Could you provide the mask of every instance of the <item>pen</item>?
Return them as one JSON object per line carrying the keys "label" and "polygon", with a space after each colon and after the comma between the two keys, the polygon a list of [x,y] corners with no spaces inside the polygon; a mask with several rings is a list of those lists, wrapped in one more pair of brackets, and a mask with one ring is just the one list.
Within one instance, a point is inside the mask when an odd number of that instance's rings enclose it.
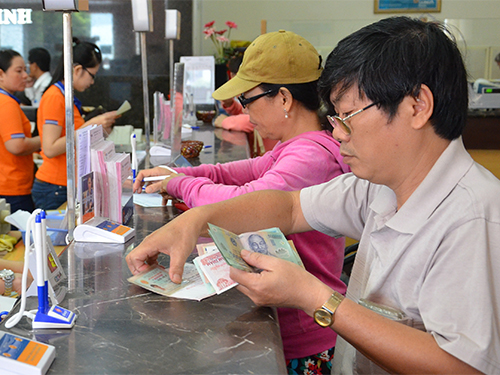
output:
{"label": "pen", "polygon": [[175,170],[169,167],[164,165],[160,165],[159,167],[166,169],[171,172],[173,173],[177,173]]}
{"label": "pen", "polygon": [[187,124],[184,124],[181,126],[187,129],[199,130],[200,128],[199,126],[195,126]]}
{"label": "pen", "polygon": [[46,293],[44,275],[44,261],[43,257],[42,232],[42,226],[40,214],[37,214],[35,218],[34,233],[34,244],[36,256],[36,281],[37,285],[38,305],[38,310],[41,314],[45,314],[47,310],[45,294]]}
{"label": "pen", "polygon": [[156,176],[146,177],[142,180],[145,182],[160,181],[161,181],[166,178],[170,176],[171,175],[163,175],[161,176]]}
{"label": "pen", "polygon": [[47,307],[49,306],[48,291],[48,277],[49,273],[48,266],[47,261],[48,263],[48,255],[49,251],[47,247],[47,242],[46,235],[47,237],[46,220],[46,213],[43,209],[40,213],[41,222],[42,252],[44,261],[43,264],[43,270],[44,270],[43,274],[46,292],[44,296],[45,298],[45,302]]}
{"label": "pen", "polygon": [[136,179],[137,167],[137,159],[136,148],[136,144],[137,138],[136,140],[136,135],[135,133],[131,135],[132,157],[132,159],[131,164],[133,177],[133,181],[134,183]]}

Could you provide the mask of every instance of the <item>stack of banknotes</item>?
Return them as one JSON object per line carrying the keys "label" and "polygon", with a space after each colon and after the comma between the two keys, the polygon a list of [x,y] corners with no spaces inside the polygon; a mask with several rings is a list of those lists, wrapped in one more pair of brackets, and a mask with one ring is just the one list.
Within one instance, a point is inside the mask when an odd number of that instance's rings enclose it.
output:
{"label": "stack of banknotes", "polygon": [[186,262],[184,269],[182,284],[175,284],[169,279],[168,270],[158,265],[153,266],[137,275],[130,277],[128,281],[156,293],[171,297],[185,299],[200,300],[226,291],[237,285],[229,276],[230,266],[249,272],[258,272],[262,271],[249,265],[242,259],[241,254],[242,249],[258,252],[290,261],[304,268],[304,266],[294,246],[292,241],[288,241],[279,228],[272,228],[238,235],[209,223],[209,232],[215,243],[198,244],[197,248],[199,256],[193,259],[194,266]]}
{"label": "stack of banknotes", "polygon": [[218,249],[224,258],[228,265],[249,272],[258,272],[260,271],[249,265],[241,258],[241,250],[244,249],[261,253],[290,261],[304,268],[304,266],[292,242],[287,240],[279,228],[273,228],[252,232],[245,233],[238,235],[219,227],[209,223],[209,233]]}

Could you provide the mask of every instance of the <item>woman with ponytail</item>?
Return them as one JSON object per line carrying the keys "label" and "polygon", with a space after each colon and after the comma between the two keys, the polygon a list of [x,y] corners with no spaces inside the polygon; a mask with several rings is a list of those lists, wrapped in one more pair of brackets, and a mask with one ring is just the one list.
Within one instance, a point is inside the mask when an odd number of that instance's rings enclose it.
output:
{"label": "woman with ponytail", "polygon": [[[55,209],[67,201],[66,146],[65,99],[64,65],[62,59],[55,72],[51,83],[43,95],[40,104],[37,115],[37,125],[41,140],[43,162],[36,174],[32,192],[35,206],[46,210]],[[93,84],[102,60],[101,50],[94,44],[89,42],[80,42],[76,40],[73,47],[73,89],[79,92],[83,92]],[[74,96],[74,124],[75,130],[89,125],[98,124],[102,125],[105,135],[110,133],[116,118],[116,111],[112,111],[99,115],[86,122],[82,117],[80,101]]]}

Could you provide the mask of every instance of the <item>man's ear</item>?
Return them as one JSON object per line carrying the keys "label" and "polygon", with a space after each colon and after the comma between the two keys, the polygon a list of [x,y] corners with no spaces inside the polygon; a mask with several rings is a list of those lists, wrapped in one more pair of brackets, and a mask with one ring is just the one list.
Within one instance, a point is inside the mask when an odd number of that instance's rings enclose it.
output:
{"label": "man's ear", "polygon": [[418,96],[412,99],[414,101],[413,106],[413,116],[415,121],[413,127],[416,128],[420,128],[424,126],[429,120],[433,113],[434,105],[434,101],[432,92],[428,86],[422,83]]}

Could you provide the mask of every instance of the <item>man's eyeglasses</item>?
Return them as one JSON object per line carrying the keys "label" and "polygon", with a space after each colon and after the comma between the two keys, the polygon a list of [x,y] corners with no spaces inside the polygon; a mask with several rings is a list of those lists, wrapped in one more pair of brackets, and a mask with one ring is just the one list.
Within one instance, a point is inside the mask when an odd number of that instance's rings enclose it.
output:
{"label": "man's eyeglasses", "polygon": [[238,98],[243,108],[246,108],[247,105],[252,102],[262,97],[270,94],[274,92],[276,90],[272,89],[259,94],[248,98],[245,98],[243,94],[241,94]]}
{"label": "man's eyeglasses", "polygon": [[95,80],[96,76],[87,69],[87,68],[82,65],[82,67],[91,77],[95,82]]}
{"label": "man's eyeglasses", "polygon": [[336,115],[331,116],[330,114],[326,116],[328,120],[332,126],[334,128],[338,126],[346,135],[350,135],[351,134],[351,130],[350,126],[345,122],[350,119],[354,116],[368,109],[373,106],[378,104],[378,102],[374,102],[363,108],[355,112],[344,118],[343,119]]}

